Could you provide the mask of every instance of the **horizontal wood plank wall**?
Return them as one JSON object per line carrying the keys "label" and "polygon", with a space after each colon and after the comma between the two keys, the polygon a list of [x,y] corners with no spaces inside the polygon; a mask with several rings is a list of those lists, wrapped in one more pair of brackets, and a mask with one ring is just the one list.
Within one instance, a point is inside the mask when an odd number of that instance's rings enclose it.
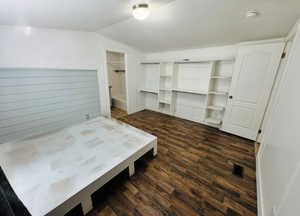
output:
{"label": "horizontal wood plank wall", "polygon": [[40,69],[0,69],[0,143],[1,143],[35,134],[42,133],[71,125],[85,120],[87,114],[92,118],[100,115],[99,89],[97,79],[97,71],[93,70],[74,70]]}

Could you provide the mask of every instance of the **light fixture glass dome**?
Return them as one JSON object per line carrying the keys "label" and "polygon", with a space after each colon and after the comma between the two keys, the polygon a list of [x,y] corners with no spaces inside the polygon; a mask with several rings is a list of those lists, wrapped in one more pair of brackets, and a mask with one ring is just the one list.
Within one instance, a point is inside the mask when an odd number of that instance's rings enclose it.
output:
{"label": "light fixture glass dome", "polygon": [[150,14],[149,4],[145,3],[141,3],[143,4],[137,4],[133,5],[133,15],[136,19],[141,20],[143,20],[147,18]]}

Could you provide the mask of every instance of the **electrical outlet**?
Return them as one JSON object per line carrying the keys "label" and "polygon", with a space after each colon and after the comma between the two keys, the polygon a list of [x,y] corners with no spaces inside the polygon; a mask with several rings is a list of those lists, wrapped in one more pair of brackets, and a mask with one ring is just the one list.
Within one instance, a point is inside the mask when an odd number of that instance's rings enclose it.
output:
{"label": "electrical outlet", "polygon": [[272,211],[272,216],[277,216],[277,207],[275,206],[273,206]]}
{"label": "electrical outlet", "polygon": [[88,114],[85,115],[87,121],[88,120],[90,119],[90,115]]}

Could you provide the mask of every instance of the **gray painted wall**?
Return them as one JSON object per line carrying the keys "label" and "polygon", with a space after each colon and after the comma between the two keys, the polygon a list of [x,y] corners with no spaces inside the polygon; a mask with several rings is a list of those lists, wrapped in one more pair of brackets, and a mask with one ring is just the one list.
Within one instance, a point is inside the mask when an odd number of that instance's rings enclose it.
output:
{"label": "gray painted wall", "polygon": [[0,69],[0,143],[2,143],[36,134],[47,132],[71,125],[85,120],[87,114],[92,118],[100,115],[100,110],[99,91],[97,79],[97,71],[93,70],[74,70],[30,69]]}

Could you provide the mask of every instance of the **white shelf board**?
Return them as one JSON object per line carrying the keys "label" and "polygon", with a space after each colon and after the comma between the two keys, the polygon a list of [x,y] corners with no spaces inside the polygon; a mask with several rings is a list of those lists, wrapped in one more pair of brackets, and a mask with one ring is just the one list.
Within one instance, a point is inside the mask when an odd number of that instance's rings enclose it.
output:
{"label": "white shelf board", "polygon": [[180,89],[176,88],[178,89],[173,89],[173,91],[178,92],[188,93],[195,94],[203,95],[207,95],[209,93],[206,91],[192,90],[184,89]]}
{"label": "white shelf board", "polygon": [[233,77],[229,76],[212,76],[209,78],[214,79],[230,79]]}
{"label": "white shelf board", "polygon": [[160,91],[172,91],[172,89],[162,89],[161,87]]}
{"label": "white shelf board", "polygon": [[108,64],[124,64],[124,62],[122,61],[112,61],[108,62]]}
{"label": "white shelf board", "polygon": [[207,109],[218,111],[222,111],[225,110],[225,107],[221,106],[216,106],[210,105],[206,107],[208,108]]}
{"label": "white shelf board", "polygon": [[149,93],[158,94],[158,91],[151,89],[140,89],[140,92],[144,92]]}
{"label": "white shelf board", "polygon": [[208,118],[206,118],[205,121],[207,123],[217,125],[221,125],[222,121],[223,120],[219,119],[210,117]]}
{"label": "white shelf board", "polygon": [[172,78],[172,75],[160,75],[160,77],[165,78]]}
{"label": "white shelf board", "polygon": [[161,63],[159,62],[142,62],[140,63],[145,65],[148,64],[154,64],[159,65]]}
{"label": "white shelf board", "polygon": [[171,105],[171,101],[163,99],[160,98],[159,100],[159,104],[160,103]]}
{"label": "white shelf board", "polygon": [[231,62],[235,60],[235,58],[233,57],[227,57],[225,58],[208,58],[194,59],[190,59],[176,60],[175,63],[176,64],[193,63],[208,63],[213,62],[226,61]]}
{"label": "white shelf board", "polygon": [[204,60],[202,61],[176,61],[175,64],[206,64],[214,62],[215,61]]}
{"label": "white shelf board", "polygon": [[229,92],[221,91],[212,91],[208,92],[208,94],[221,95],[227,95],[228,93]]}
{"label": "white shelf board", "polygon": [[125,66],[125,63],[121,61],[113,61],[111,62],[106,62],[109,64],[115,66]]}

